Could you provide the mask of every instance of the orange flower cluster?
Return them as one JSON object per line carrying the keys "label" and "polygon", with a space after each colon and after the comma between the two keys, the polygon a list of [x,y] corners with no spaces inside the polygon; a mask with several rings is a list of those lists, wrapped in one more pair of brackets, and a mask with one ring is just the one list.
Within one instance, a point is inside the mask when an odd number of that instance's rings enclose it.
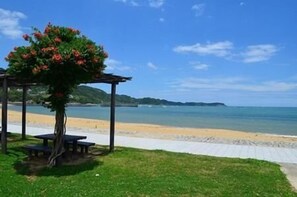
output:
{"label": "orange flower cluster", "polygon": [[51,31],[52,32],[56,34],[59,34],[60,32],[61,31],[57,28],[51,27],[53,26],[49,23],[45,29],[44,32],[44,34],[48,35]]}
{"label": "orange flower cluster", "polygon": [[8,61],[10,61],[8,60],[14,57],[14,53],[12,52],[10,52],[6,58],[5,56],[5,60]]}
{"label": "orange flower cluster", "polygon": [[41,72],[41,71],[48,70],[48,66],[46,65],[41,65],[32,69],[32,73],[35,75]]}
{"label": "orange flower cluster", "polygon": [[38,53],[34,50],[31,50],[31,54],[32,56],[36,56],[37,54]]}
{"label": "orange flower cluster", "polygon": [[[36,50],[28,48],[26,49],[31,51],[26,52],[28,53],[21,54],[21,58],[25,60],[26,60],[37,55],[37,54]],[[7,57],[8,61],[9,59],[14,57],[14,52],[10,52],[8,56]],[[18,47],[15,47],[14,50],[17,51],[18,49]]]}
{"label": "orange flower cluster", "polygon": [[54,39],[55,43],[61,43],[63,41],[59,38],[57,37]]}
{"label": "orange flower cluster", "polygon": [[84,65],[86,62],[86,60],[77,60],[76,63],[78,65]]}
{"label": "orange flower cluster", "polygon": [[52,52],[56,52],[58,49],[55,47],[45,47],[47,48],[43,48],[40,50],[44,53]]}
{"label": "orange flower cluster", "polygon": [[45,35],[46,34],[50,33],[51,29],[51,24],[48,24],[44,31]]}
{"label": "orange flower cluster", "polygon": [[66,28],[69,30],[73,33],[78,34],[80,34],[80,31],[72,28]]}
{"label": "orange flower cluster", "polygon": [[14,55],[13,51],[12,53],[11,51],[8,56],[10,58],[12,58]]}
{"label": "orange flower cluster", "polygon": [[75,58],[75,59],[79,59],[81,56],[80,52],[76,50],[72,50],[73,54]]}
{"label": "orange flower cluster", "polygon": [[22,54],[21,57],[26,60],[30,58],[31,56],[31,54]]}
{"label": "orange flower cluster", "polygon": [[74,58],[75,56],[76,63],[77,65],[81,65],[80,66],[85,64],[86,62],[86,61],[82,56],[80,52],[76,50],[74,50],[72,51]]}
{"label": "orange flower cluster", "polygon": [[41,35],[43,34],[39,32],[35,32],[34,35],[35,38],[39,40],[40,39],[41,39],[43,35]]}
{"label": "orange flower cluster", "polygon": [[93,58],[92,61],[92,63],[97,63],[101,60],[98,58]]}
{"label": "orange flower cluster", "polygon": [[88,52],[93,53],[95,52],[95,47],[92,45],[88,45],[87,44]]}
{"label": "orange flower cluster", "polygon": [[61,63],[63,60],[61,55],[57,53],[58,54],[55,54],[52,56],[52,60],[56,63]]}

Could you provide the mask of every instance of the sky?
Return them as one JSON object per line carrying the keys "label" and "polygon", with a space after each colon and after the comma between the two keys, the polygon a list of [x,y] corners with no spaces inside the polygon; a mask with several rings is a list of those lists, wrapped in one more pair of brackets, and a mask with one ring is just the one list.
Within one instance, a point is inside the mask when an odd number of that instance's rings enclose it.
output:
{"label": "sky", "polygon": [[[0,67],[7,68],[7,63],[4,59],[15,46],[27,45],[21,35],[32,33],[32,27],[43,30],[48,23],[80,29],[81,33],[94,41],[99,45],[103,45],[110,57],[104,62],[107,66],[105,72],[119,75],[133,77],[132,81],[120,84],[117,88],[117,92],[138,98],[149,97],[186,102],[222,102],[230,106],[282,106],[297,107],[297,0],[162,0],[57,0],[0,0]],[[93,86],[110,92],[109,86],[98,84]]]}

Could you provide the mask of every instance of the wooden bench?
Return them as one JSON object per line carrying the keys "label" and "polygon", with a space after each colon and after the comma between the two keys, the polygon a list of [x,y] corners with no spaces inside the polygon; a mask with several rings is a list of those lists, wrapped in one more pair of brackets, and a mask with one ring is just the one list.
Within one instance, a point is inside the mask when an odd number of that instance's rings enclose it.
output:
{"label": "wooden bench", "polygon": [[28,151],[30,157],[31,157],[33,152],[34,152],[34,154],[37,158],[38,156],[38,152],[43,152],[44,156],[45,155],[49,153],[51,153],[51,151],[52,151],[50,147],[41,145],[27,145],[23,147]]}
{"label": "wooden bench", "polygon": [[[90,146],[94,146],[96,144],[92,142],[78,141],[77,144],[78,147],[80,147],[81,153],[85,153],[88,154],[88,151]],[[72,144],[72,142],[68,142],[68,144]]]}

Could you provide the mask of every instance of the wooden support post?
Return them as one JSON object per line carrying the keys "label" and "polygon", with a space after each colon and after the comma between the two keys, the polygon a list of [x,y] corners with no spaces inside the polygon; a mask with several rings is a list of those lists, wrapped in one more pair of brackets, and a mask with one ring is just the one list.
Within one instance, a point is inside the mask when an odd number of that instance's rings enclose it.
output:
{"label": "wooden support post", "polygon": [[26,105],[27,89],[28,89],[27,86],[23,86],[22,104],[22,139],[26,139]]}
{"label": "wooden support post", "polygon": [[110,152],[114,151],[114,145],[115,129],[115,103],[116,87],[117,84],[116,83],[112,83],[111,90],[111,95],[110,112]]}
{"label": "wooden support post", "polygon": [[3,82],[3,89],[2,106],[2,124],[1,141],[1,150],[3,154],[6,154],[7,152],[7,96],[8,88],[7,79],[8,78],[4,77]]}

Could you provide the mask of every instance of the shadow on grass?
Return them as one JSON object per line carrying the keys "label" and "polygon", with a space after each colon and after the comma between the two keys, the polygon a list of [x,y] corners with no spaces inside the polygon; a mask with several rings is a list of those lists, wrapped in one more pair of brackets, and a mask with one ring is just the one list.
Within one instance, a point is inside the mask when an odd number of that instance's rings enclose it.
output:
{"label": "shadow on grass", "polygon": [[[23,156],[16,160],[14,164],[14,168],[18,174],[29,176],[51,176],[60,177],[64,176],[75,175],[83,172],[92,170],[99,166],[103,166],[103,162],[99,160],[100,157],[105,156],[109,154],[108,150],[101,147],[97,148],[97,147],[92,149],[89,154],[85,155],[83,154],[67,155],[64,159],[63,157],[63,162],[61,166],[49,168],[47,165],[48,159],[47,161],[47,156],[42,155],[38,157],[24,157],[24,154],[19,154]],[[15,147],[15,152],[21,153],[20,152],[22,148],[18,147]]]}
{"label": "shadow on grass", "polygon": [[29,137],[31,136],[26,136],[25,140],[24,138],[23,140],[22,137],[20,134],[14,133],[9,133],[7,136],[7,143],[10,144],[15,144],[12,146],[18,146],[22,144],[33,143],[40,141],[35,138]]}
{"label": "shadow on grass", "polygon": [[79,174],[86,171],[90,171],[99,166],[103,165],[103,162],[101,161],[96,160],[92,159],[88,159],[90,160],[84,162],[80,164],[76,164],[74,165],[70,164],[64,165],[57,167],[50,168],[46,167],[37,172],[36,176],[52,176],[59,177],[73,175]]}

